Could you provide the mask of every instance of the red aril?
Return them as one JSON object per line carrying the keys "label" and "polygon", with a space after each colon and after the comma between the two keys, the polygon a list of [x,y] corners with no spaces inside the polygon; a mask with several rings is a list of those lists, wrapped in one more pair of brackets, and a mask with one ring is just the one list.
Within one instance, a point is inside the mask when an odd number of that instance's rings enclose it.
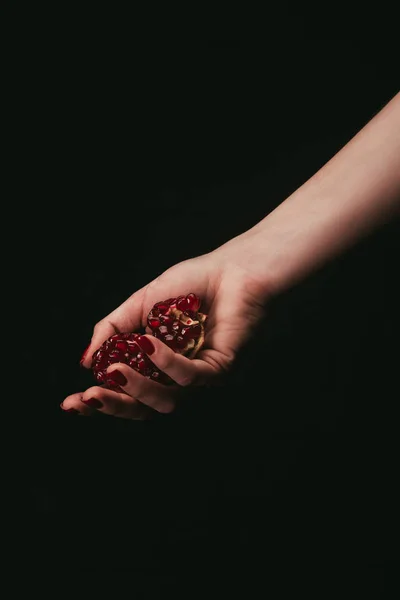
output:
{"label": "red aril", "polygon": [[[204,343],[204,323],[206,319],[206,315],[199,312],[200,300],[196,295],[191,293],[186,296],[181,296],[156,303],[149,313],[147,318],[148,332],[159,339],[176,352],[191,358],[195,356]],[[172,379],[160,370],[156,366],[147,355],[143,353],[136,341],[139,333],[121,333],[112,336],[104,342],[100,348],[94,352],[92,359],[92,369],[98,383],[116,390],[122,391],[120,387],[108,384],[106,372],[110,365],[116,363],[123,363],[128,365],[136,371],[149,378],[165,385],[169,385],[174,383]]]}

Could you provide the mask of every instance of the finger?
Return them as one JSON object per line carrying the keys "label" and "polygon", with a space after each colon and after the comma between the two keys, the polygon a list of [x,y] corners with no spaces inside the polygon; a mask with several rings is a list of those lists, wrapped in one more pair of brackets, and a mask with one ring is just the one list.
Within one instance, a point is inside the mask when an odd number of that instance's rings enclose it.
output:
{"label": "finger", "polygon": [[133,332],[141,327],[143,309],[142,309],[145,292],[147,285],[136,292],[116,309],[95,325],[90,343],[86,349],[80,361],[81,366],[87,368],[91,368],[91,361],[93,354],[102,344],[107,339],[116,333],[127,332]]}
{"label": "finger", "polygon": [[94,386],[84,392],[81,396],[81,404],[104,414],[126,419],[131,419],[144,420],[152,417],[154,412],[147,406],[127,394],[108,389],[104,387]]}
{"label": "finger", "polygon": [[135,371],[130,367],[122,363],[115,363],[107,369],[108,381],[113,384],[119,386],[130,396],[138,400],[142,403],[161,413],[169,413],[174,410],[176,403],[176,389],[163,385],[148,378]]}
{"label": "finger", "polygon": [[91,416],[95,411],[88,406],[82,404],[81,400],[83,393],[75,393],[65,398],[60,407],[65,413],[72,414],[78,414],[82,416]]}
{"label": "finger", "polygon": [[175,352],[160,340],[152,336],[143,335],[136,338],[136,343],[140,346],[141,350],[151,357],[151,361],[162,371],[168,375],[180,386],[197,385],[201,385],[215,377],[216,373],[216,368],[204,361],[195,359],[189,359]]}
{"label": "finger", "polygon": [[[155,303],[169,297],[192,292],[202,295],[203,289],[199,284],[198,274],[204,257],[197,258],[179,263],[166,271],[150,283],[133,294],[111,313],[96,324],[91,341],[81,360],[81,365],[90,369],[92,355],[106,339],[116,333],[133,332],[145,326],[148,312]],[[194,261],[197,261],[199,266],[195,268]]]}

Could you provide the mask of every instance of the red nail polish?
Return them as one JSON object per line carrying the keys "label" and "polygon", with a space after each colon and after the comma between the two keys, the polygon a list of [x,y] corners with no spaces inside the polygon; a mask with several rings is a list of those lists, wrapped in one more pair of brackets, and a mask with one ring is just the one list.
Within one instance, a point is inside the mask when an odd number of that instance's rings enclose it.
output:
{"label": "red nail polish", "polygon": [[80,360],[80,365],[82,365],[84,360],[85,360],[85,358],[87,354],[88,350],[90,346],[90,343],[86,348]]}
{"label": "red nail polish", "polygon": [[122,386],[126,385],[127,381],[126,377],[118,370],[115,370],[111,372],[113,373],[108,373],[107,376],[108,380],[110,383]]}
{"label": "red nail polish", "polygon": [[92,408],[98,409],[103,407],[103,406],[102,402],[95,398],[90,398],[86,400],[84,400],[82,399],[81,401],[88,406]]}
{"label": "red nail polish", "polygon": [[79,411],[73,408],[69,408],[71,409],[66,409],[64,410],[63,408],[63,412],[71,414],[79,414]]}
{"label": "red nail polish", "polygon": [[134,341],[140,346],[141,350],[147,354],[147,355],[151,355],[155,352],[155,348],[153,344],[149,338],[144,336],[140,336]]}

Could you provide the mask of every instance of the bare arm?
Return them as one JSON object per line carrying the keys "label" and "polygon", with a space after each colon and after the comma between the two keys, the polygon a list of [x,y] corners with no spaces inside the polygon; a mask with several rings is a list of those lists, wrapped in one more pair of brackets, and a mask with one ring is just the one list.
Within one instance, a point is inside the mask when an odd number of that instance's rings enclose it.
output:
{"label": "bare arm", "polygon": [[208,310],[206,347],[192,360],[176,353],[159,339],[147,335],[142,351],[149,354],[154,364],[178,385],[166,387],[144,377],[126,364],[110,364],[106,375],[123,387],[123,393],[97,386],[71,395],[63,403],[63,409],[89,414],[96,410],[126,418],[147,418],[148,411],[170,412],[174,408],[180,386],[210,381],[227,370],[233,362],[238,350],[246,340],[263,314],[264,305],[270,296],[287,288],[354,242],[369,231],[398,212],[400,196],[400,93],[317,173],[256,226],[210,253],[177,264],[135,293],[96,325],[88,351],[84,356],[82,364],[90,369],[92,353],[108,338],[116,333],[134,331],[145,324],[147,313],[155,302],[191,291],[201,297]]}
{"label": "bare arm", "polygon": [[263,220],[247,232],[224,245],[220,250],[229,254],[232,246],[239,242],[241,255],[254,272],[256,278],[267,283],[269,290],[279,292],[292,285],[327,260],[345,249],[372,229],[393,217],[399,211],[400,201],[400,92],[339,152],[320,170]]}

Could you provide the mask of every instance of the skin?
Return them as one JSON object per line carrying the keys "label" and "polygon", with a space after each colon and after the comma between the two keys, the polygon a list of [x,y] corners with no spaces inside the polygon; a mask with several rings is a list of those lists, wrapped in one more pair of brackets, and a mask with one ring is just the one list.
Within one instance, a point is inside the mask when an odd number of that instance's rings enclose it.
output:
{"label": "skin", "polygon": [[135,331],[146,324],[147,314],[156,301],[192,292],[200,297],[208,315],[205,346],[194,360],[176,354],[160,341],[148,335],[156,349],[150,359],[176,382],[176,386],[167,387],[147,379],[124,364],[112,364],[107,371],[119,370],[127,379],[123,394],[95,386],[67,397],[61,405],[63,410],[75,409],[85,416],[95,411],[83,403],[89,399],[98,399],[102,404],[100,412],[128,419],[148,419],[156,414],[172,412],[184,387],[217,382],[230,369],[241,346],[248,340],[264,313],[269,299],[296,284],[313,271],[349,247],[372,230],[399,214],[400,202],[400,92],[339,152],[311,178],[257,225],[210,253],[177,264],[134,294],[95,326],[92,339],[82,364],[86,368],[90,368],[90,356],[113,333]]}

